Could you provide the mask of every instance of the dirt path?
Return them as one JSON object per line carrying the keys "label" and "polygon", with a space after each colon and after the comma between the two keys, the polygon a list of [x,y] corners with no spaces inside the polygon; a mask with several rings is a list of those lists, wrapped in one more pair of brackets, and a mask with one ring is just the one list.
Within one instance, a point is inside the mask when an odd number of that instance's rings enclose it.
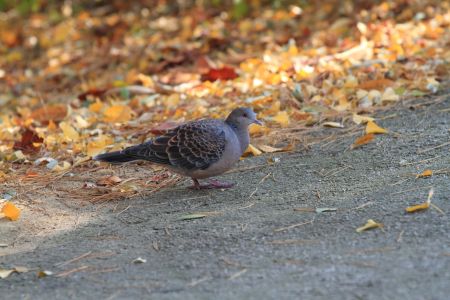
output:
{"label": "dirt path", "polygon": [[[24,217],[18,222],[0,223],[0,242],[9,245],[0,249],[0,267],[5,268],[20,266],[50,270],[59,275],[38,279],[35,271],[13,275],[0,281],[1,299],[205,299],[295,299],[330,299],[390,299],[447,299],[450,292],[450,198],[450,160],[449,151],[450,129],[450,95],[445,101],[411,109],[406,107],[381,115],[380,125],[390,130],[393,134],[378,136],[375,142],[354,150],[347,149],[356,136],[340,138],[333,142],[314,145],[309,151],[274,155],[281,160],[272,166],[257,167],[266,164],[267,156],[243,160],[237,168],[248,170],[227,174],[223,179],[239,183],[235,188],[224,191],[189,191],[182,184],[145,198],[77,208],[55,207],[58,218],[24,210]],[[405,207],[425,200],[431,185],[434,189],[433,203],[443,210],[445,215],[435,209],[413,214],[405,214]],[[360,233],[354,231],[368,220],[373,219],[384,224],[384,228]],[[293,210],[301,207],[318,208],[337,208],[337,211],[317,213]],[[206,218],[191,220],[179,220],[183,215],[206,212]],[[436,174],[430,178],[416,179],[415,174],[431,168]],[[20,229],[31,227],[40,228],[34,236]],[[146,259],[146,263],[136,264],[131,261],[139,257]]]}

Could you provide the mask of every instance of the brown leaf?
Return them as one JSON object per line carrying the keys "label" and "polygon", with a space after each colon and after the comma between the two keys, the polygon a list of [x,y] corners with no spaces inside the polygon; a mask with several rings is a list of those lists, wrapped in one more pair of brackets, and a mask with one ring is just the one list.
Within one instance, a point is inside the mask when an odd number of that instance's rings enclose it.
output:
{"label": "brown leaf", "polygon": [[28,154],[33,154],[38,152],[40,148],[40,144],[43,143],[43,139],[40,137],[38,135],[35,131],[29,128],[26,128],[24,132],[22,134],[21,141],[16,141],[14,144],[13,149],[16,150],[21,150],[23,153]]}
{"label": "brown leaf", "polygon": [[116,185],[121,182],[122,182],[122,179],[119,177],[115,175],[111,175],[113,176],[106,176],[99,179],[96,183],[97,185],[102,186],[112,186]]}
{"label": "brown leaf", "polygon": [[30,117],[37,121],[38,121],[43,124],[46,125],[51,121],[55,122],[59,122],[61,121],[66,117],[67,113],[67,106],[63,104],[54,104],[52,105],[46,105],[39,108],[31,113]]}

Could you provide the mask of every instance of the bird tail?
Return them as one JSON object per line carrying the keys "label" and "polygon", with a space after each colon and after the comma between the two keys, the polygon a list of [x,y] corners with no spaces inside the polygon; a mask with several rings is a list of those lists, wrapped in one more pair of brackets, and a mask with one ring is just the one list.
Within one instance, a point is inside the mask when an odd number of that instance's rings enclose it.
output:
{"label": "bird tail", "polygon": [[92,158],[95,160],[107,162],[112,163],[120,163],[132,161],[139,159],[137,158],[126,154],[121,151],[113,151],[115,152],[111,152],[97,155],[96,156]]}

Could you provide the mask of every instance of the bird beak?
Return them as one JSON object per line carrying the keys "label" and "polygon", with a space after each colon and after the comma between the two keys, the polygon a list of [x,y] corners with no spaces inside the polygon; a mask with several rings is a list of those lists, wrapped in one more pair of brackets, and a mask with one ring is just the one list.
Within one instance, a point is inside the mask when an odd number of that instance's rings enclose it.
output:
{"label": "bird beak", "polygon": [[252,122],[259,125],[262,126],[263,126],[263,122],[262,122],[259,120],[256,119]]}

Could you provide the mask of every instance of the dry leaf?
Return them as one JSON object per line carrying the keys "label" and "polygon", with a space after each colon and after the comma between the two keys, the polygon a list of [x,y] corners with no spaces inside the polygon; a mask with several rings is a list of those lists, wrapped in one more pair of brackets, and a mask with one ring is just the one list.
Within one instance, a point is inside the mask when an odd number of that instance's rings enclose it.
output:
{"label": "dry leaf", "polygon": [[389,87],[384,92],[381,98],[381,100],[382,102],[387,101],[398,101],[400,99],[399,95],[397,95],[393,89]]}
{"label": "dry leaf", "polygon": [[427,200],[423,203],[407,207],[405,210],[409,213],[413,213],[418,211],[425,210],[429,208],[431,204],[431,199],[434,193],[434,189],[432,187],[429,192]]}
{"label": "dry leaf", "polygon": [[38,278],[42,278],[53,275],[53,272],[46,270],[42,270],[38,272],[38,275],[37,273]]}
{"label": "dry leaf", "polygon": [[13,269],[5,270],[7,269],[0,269],[0,279],[4,279],[6,278],[14,272],[16,271]]}
{"label": "dry leaf", "polygon": [[62,104],[55,104],[51,105],[47,105],[33,111],[30,116],[32,118],[35,120],[45,124],[50,122],[51,121],[55,122],[59,122],[63,120],[66,116],[68,111],[66,105]]}
{"label": "dry leaf", "polygon": [[378,228],[382,228],[384,225],[380,223],[378,223],[371,219],[368,219],[365,225],[360,227],[356,229],[356,232],[361,233],[359,232],[365,231],[371,229]]}
{"label": "dry leaf", "polygon": [[6,202],[1,211],[1,214],[5,217],[12,221],[17,221],[20,215],[20,209],[16,207],[13,203],[8,201],[9,202]]}
{"label": "dry leaf", "polygon": [[132,261],[132,263],[137,264],[142,264],[147,262],[147,260],[143,258],[139,257],[135,259]]}
{"label": "dry leaf", "polygon": [[431,177],[433,174],[432,170],[428,169],[424,171],[420,174],[416,175],[416,178],[420,178]]}
{"label": "dry leaf", "polygon": [[250,155],[251,153],[254,156],[258,156],[262,154],[262,151],[257,148],[254,146],[250,144],[249,144],[248,148],[246,150],[243,154],[242,156],[245,157]]}
{"label": "dry leaf", "polygon": [[111,175],[113,176],[106,176],[99,179],[96,183],[97,185],[102,186],[112,186],[116,185],[121,182],[122,182],[122,179],[119,177],[115,175]]}
{"label": "dry leaf", "polygon": [[279,124],[283,127],[287,127],[288,126],[290,121],[289,120],[289,116],[287,112],[285,111],[280,111],[276,116],[272,118],[272,120]]}
{"label": "dry leaf", "polygon": [[364,82],[359,85],[359,88],[365,90],[382,90],[386,88],[394,85],[394,81],[393,81],[389,79],[383,79],[385,78],[381,79],[377,79]]}
{"label": "dry leaf", "polygon": [[27,154],[33,154],[39,151],[40,148],[42,143],[43,143],[43,139],[40,137],[38,135],[34,130],[28,128],[27,127],[23,133],[22,132],[21,141],[19,142],[15,142],[13,148],[15,150],[19,150]]}
{"label": "dry leaf", "polygon": [[87,145],[86,150],[86,154],[91,157],[92,157],[100,153],[104,150],[106,146],[113,144],[114,140],[110,137],[105,135],[102,135],[90,141]]}
{"label": "dry leaf", "polygon": [[389,132],[386,129],[379,127],[376,123],[372,121],[368,121],[367,124],[366,128],[365,130],[366,134],[380,134]]}
{"label": "dry leaf", "polygon": [[280,152],[284,150],[283,148],[277,148],[266,145],[258,145],[258,148],[263,151],[263,152],[268,153]]}
{"label": "dry leaf", "polygon": [[123,123],[127,122],[131,119],[132,115],[132,112],[130,107],[123,105],[116,105],[109,107],[104,113],[104,119],[106,122],[115,123]]}
{"label": "dry leaf", "polygon": [[77,141],[81,138],[80,137],[79,133],[75,130],[76,129],[66,122],[61,122],[59,125],[59,126],[63,132],[65,138],[70,141]]}
{"label": "dry leaf", "polygon": [[229,67],[224,67],[220,69],[210,69],[207,73],[202,75],[201,78],[202,81],[210,81],[212,82],[218,80],[230,80],[234,79],[238,77],[238,75],[233,68]]}
{"label": "dry leaf", "polygon": [[328,127],[337,128],[344,128],[344,125],[342,123],[334,122],[325,122],[321,125]]}
{"label": "dry leaf", "polygon": [[374,118],[368,116],[364,116],[356,114],[353,114],[352,118],[353,122],[359,125],[360,124],[364,124],[370,121],[374,121]]}
{"label": "dry leaf", "polygon": [[374,134],[367,134],[363,136],[356,139],[354,143],[352,144],[351,149],[354,149],[366,144],[367,144],[373,141],[374,139]]}

